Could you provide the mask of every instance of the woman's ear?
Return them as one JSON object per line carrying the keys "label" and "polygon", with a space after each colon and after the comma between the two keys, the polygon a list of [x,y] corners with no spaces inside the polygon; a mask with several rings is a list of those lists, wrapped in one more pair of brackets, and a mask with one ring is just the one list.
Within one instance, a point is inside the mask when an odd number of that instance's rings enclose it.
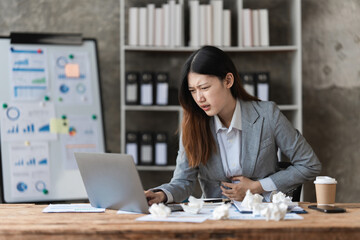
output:
{"label": "woman's ear", "polygon": [[225,77],[224,82],[224,86],[227,88],[231,88],[234,82],[234,78],[233,74],[229,72]]}

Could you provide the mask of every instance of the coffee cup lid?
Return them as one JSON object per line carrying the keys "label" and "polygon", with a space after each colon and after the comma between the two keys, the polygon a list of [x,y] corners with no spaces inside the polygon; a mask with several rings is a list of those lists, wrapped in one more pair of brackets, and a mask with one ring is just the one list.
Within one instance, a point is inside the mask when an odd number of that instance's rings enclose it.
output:
{"label": "coffee cup lid", "polygon": [[337,184],[337,180],[336,182],[335,178],[332,178],[328,176],[318,176],[314,182],[314,184]]}

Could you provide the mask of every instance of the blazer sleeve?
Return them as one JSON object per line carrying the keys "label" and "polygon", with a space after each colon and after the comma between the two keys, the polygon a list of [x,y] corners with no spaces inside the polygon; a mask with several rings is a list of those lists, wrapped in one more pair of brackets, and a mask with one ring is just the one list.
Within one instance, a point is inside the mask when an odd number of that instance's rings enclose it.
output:
{"label": "blazer sleeve", "polygon": [[277,189],[283,192],[286,192],[307,181],[314,179],[321,171],[321,164],[319,160],[311,147],[299,131],[295,129],[292,125],[282,113],[275,103],[271,103],[268,113],[268,117],[271,119],[270,124],[273,131],[276,144],[280,149],[282,153],[290,159],[292,166],[288,167],[287,169],[279,171],[269,176],[276,185]]}
{"label": "blazer sleeve", "polygon": [[178,153],[176,161],[176,167],[172,178],[170,183],[164,184],[155,189],[164,189],[171,193],[173,197],[173,202],[181,202],[189,197],[192,193],[197,180],[198,172],[198,167],[194,168],[190,167],[188,161],[182,142],[182,138],[180,136],[180,144]]}

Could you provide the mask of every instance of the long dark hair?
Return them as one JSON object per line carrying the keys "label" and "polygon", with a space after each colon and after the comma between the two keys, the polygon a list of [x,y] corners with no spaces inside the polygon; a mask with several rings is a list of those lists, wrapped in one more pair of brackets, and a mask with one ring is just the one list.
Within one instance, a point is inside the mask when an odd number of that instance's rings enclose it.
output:
{"label": "long dark hair", "polygon": [[241,80],[234,64],[228,55],[218,48],[211,46],[205,46],[191,54],[191,55],[186,61],[182,69],[181,80],[181,84],[178,97],[179,97],[179,101],[184,111],[182,122],[182,141],[191,167],[195,167],[201,164],[206,164],[212,153],[216,151],[215,141],[212,135],[210,128],[209,116],[200,108],[194,100],[188,88],[188,74],[191,72],[200,74],[216,76],[221,81],[225,78],[228,73],[232,73],[234,77],[234,83],[230,89],[232,96],[236,99],[241,99],[245,101],[259,101],[257,98],[248,94],[242,86]]}

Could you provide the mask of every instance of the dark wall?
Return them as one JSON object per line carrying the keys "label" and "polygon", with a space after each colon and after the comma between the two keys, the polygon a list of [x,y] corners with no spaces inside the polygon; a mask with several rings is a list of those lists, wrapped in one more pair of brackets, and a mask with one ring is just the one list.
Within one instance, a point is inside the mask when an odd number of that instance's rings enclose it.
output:
{"label": "dark wall", "polygon": [[[303,80],[303,108],[304,124],[303,133],[313,147],[323,165],[322,175],[329,175],[338,179],[337,192],[337,202],[359,202],[360,179],[358,174],[360,169],[360,63],[360,0],[346,0],[342,1],[332,0],[304,0],[302,6]],[[313,185],[307,185],[307,190],[313,189]]]}

